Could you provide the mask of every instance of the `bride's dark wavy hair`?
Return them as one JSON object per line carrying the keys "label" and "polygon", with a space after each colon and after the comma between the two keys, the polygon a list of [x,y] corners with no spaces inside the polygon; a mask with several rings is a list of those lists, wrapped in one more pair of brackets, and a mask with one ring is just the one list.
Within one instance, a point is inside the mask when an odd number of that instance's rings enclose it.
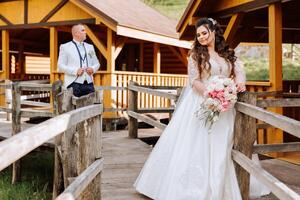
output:
{"label": "bride's dark wavy hair", "polygon": [[[196,29],[203,25],[206,29],[211,31],[211,32],[215,31],[215,51],[228,62],[230,63],[231,67],[230,77],[234,78],[236,76],[235,75],[234,71],[236,58],[234,50],[229,48],[229,45],[224,40],[222,27],[221,29],[220,24],[215,21],[215,25],[212,20],[207,18],[200,18],[196,23],[195,27]],[[189,56],[190,56],[197,62],[199,73],[200,78],[202,78],[202,75],[204,70],[208,72],[208,74],[211,74],[211,65],[209,61],[210,57],[207,46],[204,46],[199,43],[197,39],[197,32],[193,43],[192,48],[189,52]]]}

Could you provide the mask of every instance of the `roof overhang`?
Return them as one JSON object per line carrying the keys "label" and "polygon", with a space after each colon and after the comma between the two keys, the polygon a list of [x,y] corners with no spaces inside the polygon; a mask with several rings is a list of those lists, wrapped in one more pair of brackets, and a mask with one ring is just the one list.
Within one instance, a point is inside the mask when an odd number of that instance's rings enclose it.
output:
{"label": "roof overhang", "polygon": [[118,25],[117,27],[116,34],[122,36],[129,37],[142,40],[169,45],[174,46],[190,49],[192,44],[191,42],[187,41],[179,40],[179,39],[153,33],[140,30],[128,27],[122,26],[123,25]]}

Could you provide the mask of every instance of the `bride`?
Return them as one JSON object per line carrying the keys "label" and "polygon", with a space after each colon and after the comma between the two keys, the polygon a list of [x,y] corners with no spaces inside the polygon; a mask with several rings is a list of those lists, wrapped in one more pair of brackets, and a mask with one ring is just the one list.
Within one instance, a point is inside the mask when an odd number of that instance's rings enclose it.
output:
{"label": "bride", "polygon": [[[231,150],[233,146],[233,131],[235,115],[235,110],[233,109],[221,113],[219,120],[214,123],[209,133],[204,121],[199,119],[195,113],[199,108],[202,101],[208,78],[215,75],[219,75],[227,77],[232,77],[237,85],[238,91],[244,91],[246,78],[239,61],[236,61],[234,50],[230,49],[225,42],[222,29],[216,21],[210,18],[202,18],[196,24],[196,36],[192,48],[189,53],[188,64],[188,72],[189,80],[186,88],[180,99],[172,119],[155,146],[153,150],[139,175],[134,185],[137,191],[155,200],[242,200],[231,155]],[[260,196],[269,192],[251,177],[251,183],[250,195],[255,196]]]}

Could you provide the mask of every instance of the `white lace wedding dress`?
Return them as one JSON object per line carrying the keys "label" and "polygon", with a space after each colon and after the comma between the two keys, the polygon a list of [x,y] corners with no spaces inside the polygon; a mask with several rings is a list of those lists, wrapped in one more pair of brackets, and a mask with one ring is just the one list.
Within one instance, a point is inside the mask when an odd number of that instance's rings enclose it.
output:
{"label": "white lace wedding dress", "polygon": [[[155,200],[242,200],[231,155],[231,151],[233,144],[233,132],[235,113],[234,108],[221,114],[219,120],[213,124],[210,134],[203,121],[196,117],[195,113],[203,99],[197,92],[191,89],[191,85],[194,80],[198,78],[198,71],[193,59],[189,58],[188,70],[189,78],[189,83],[170,122],[162,134],[145,164],[134,185],[137,191]],[[212,66],[211,75],[223,75],[228,77],[230,73],[229,66],[218,66],[217,62],[210,60]],[[251,186],[252,196],[260,196],[269,192],[256,181],[254,187]],[[235,72],[237,81],[245,81],[245,74],[237,61]],[[207,73],[202,80],[204,83],[207,79]]]}

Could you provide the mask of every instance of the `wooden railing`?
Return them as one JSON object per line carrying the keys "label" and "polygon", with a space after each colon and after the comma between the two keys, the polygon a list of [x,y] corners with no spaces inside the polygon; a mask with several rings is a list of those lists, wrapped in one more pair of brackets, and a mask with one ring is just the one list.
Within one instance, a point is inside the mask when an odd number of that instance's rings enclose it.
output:
{"label": "wooden railing", "polygon": [[[66,187],[65,191],[56,199],[74,199],[80,196],[84,199],[101,199],[100,191],[101,185],[101,177],[99,173],[103,170],[103,160],[101,157],[101,127],[103,108],[101,101],[101,95],[93,93],[87,96],[76,98],[72,98],[72,91],[67,91],[57,95],[59,104],[55,113],[64,113],[55,117],[33,127],[27,129],[5,140],[0,143],[0,171],[4,169],[47,141],[54,138],[56,142],[55,155],[55,167],[54,172],[53,195],[54,198],[63,191],[60,190]],[[74,138],[78,139],[74,144]]]}
{"label": "wooden railing", "polygon": [[[131,81],[129,84],[128,89],[129,96],[128,109],[127,113],[129,117],[128,123],[129,137],[133,138],[137,138],[138,136],[138,120],[144,121],[145,122],[153,126],[162,130],[167,126],[147,116],[143,115],[143,113],[171,113],[174,111],[174,107],[164,108],[155,108],[151,107],[147,108],[138,108],[138,93],[146,93],[149,95],[154,95],[172,100],[176,102],[179,97],[181,90],[182,89],[177,87],[149,86],[142,86],[135,82]],[[175,91],[176,94],[169,93],[160,91],[161,88],[166,88],[166,89]]]}
{"label": "wooden railing", "polygon": [[256,120],[259,120],[267,124],[280,129],[300,138],[300,122],[296,120],[271,112],[257,106],[268,107],[300,106],[300,99],[258,99],[257,96],[264,96],[264,93],[247,93],[242,95],[241,95],[235,107],[237,112],[236,116],[235,127],[234,150],[232,151],[233,159],[239,164],[236,169],[243,199],[248,199],[249,189],[249,174],[254,176],[265,185],[280,199],[300,199],[300,196],[262,168],[256,163],[250,159],[253,153],[283,152],[298,151],[300,150],[300,143],[273,144],[261,145],[263,144],[253,145],[257,137],[256,129],[253,127],[257,126]]}
{"label": "wooden railing", "polygon": [[[288,187],[265,170],[257,163],[251,160],[252,153],[281,152],[300,151],[300,143],[258,145],[254,145],[257,135],[256,129],[257,125],[256,120],[261,120],[267,124],[283,130],[299,138],[300,138],[300,122],[296,120],[271,112],[257,106],[256,105],[269,107],[286,106],[300,106],[300,99],[275,99],[257,100],[257,93],[246,93],[240,95],[239,100],[236,104],[236,110],[237,112],[234,130],[235,134],[234,139],[234,148],[232,151],[233,160],[237,163],[236,167],[237,175],[242,196],[244,200],[249,200],[249,192],[250,174],[270,189],[274,195],[283,200],[291,199],[295,200],[300,198],[299,194]],[[166,125],[161,123],[141,114],[141,112],[137,107],[137,93],[140,92],[156,95],[175,100],[180,96],[161,92],[145,86],[140,86],[136,83],[133,82],[128,85],[129,95],[129,105],[128,109],[129,121],[129,137],[134,138],[138,138],[138,120],[142,121],[160,129],[164,131]],[[153,112],[159,112],[159,110],[149,109]],[[163,112],[167,112],[171,110],[163,110]]]}

